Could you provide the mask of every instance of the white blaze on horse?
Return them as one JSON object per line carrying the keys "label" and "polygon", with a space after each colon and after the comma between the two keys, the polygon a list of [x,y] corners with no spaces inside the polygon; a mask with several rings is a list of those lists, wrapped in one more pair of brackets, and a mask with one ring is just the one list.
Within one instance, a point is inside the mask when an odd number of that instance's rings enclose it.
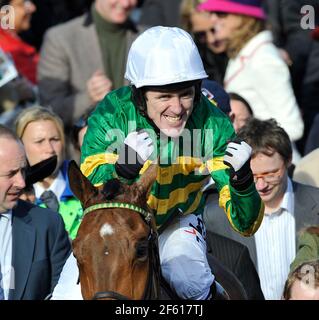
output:
{"label": "white blaze on horse", "polygon": [[86,299],[155,299],[159,297],[159,263],[157,245],[157,235],[154,218],[146,204],[146,200],[151,187],[156,178],[157,166],[153,164],[138,181],[130,186],[122,183],[115,179],[108,182],[104,185],[96,188],[90,182],[81,172],[74,162],[71,162],[69,168],[69,180],[72,191],[81,202],[84,210],[84,216],[76,238],[73,242],[73,251],[78,263],[82,295]]}
{"label": "white blaze on horse", "polygon": [[[76,197],[81,201],[85,213],[76,238],[73,242],[73,253],[77,260],[82,295],[84,299],[150,299],[169,298],[178,299],[161,276],[160,269],[160,262],[158,248],[158,235],[154,216],[147,204],[148,195],[157,175],[157,165],[153,164],[145,172],[138,181],[131,185],[123,184],[116,178],[99,187],[94,187],[91,183],[81,172],[73,160],[69,166],[69,179],[71,188]],[[221,291],[216,293],[216,298],[223,295],[223,287],[227,291],[226,295],[233,299],[245,299],[246,295],[242,286],[236,277],[219,263],[214,257],[208,255],[208,260],[217,280],[222,286]]]}

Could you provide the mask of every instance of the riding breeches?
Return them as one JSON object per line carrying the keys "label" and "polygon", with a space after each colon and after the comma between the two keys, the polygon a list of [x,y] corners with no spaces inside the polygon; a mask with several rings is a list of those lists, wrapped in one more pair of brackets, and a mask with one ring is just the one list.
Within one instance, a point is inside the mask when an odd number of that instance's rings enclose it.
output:
{"label": "riding breeches", "polygon": [[209,295],[211,286],[214,280],[214,276],[207,261],[206,233],[205,227],[203,223],[201,215],[196,216],[192,214],[185,216],[181,216],[175,219],[172,224],[167,227],[159,237],[159,252],[160,256],[162,273],[165,279],[176,292],[179,297],[183,299],[192,299],[201,300],[206,299]]}

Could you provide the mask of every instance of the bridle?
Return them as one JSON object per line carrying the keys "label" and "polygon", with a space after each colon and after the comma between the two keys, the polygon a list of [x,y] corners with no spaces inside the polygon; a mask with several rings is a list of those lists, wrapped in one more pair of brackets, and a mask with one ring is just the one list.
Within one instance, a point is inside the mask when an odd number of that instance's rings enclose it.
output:
{"label": "bridle", "polygon": [[[153,214],[135,205],[127,203],[115,202],[111,202],[107,203],[101,203],[90,206],[85,209],[83,213],[83,217],[88,213],[96,210],[103,209],[112,209],[116,208],[123,209],[128,209],[139,213],[142,217],[145,222],[149,227],[150,231],[148,237],[148,249],[149,269],[147,282],[142,299],[144,300],[153,299],[158,299],[159,297],[160,266],[158,246],[158,236],[157,231],[152,224]],[[100,292],[96,292],[93,297],[92,300],[106,299],[106,298],[118,300],[131,300],[128,297],[116,292],[112,291],[102,291]]]}

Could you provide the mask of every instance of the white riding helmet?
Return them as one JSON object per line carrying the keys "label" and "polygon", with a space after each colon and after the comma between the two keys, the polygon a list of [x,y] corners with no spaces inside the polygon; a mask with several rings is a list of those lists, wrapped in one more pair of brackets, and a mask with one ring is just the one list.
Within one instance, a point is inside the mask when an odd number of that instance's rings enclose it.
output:
{"label": "white riding helmet", "polygon": [[203,79],[208,77],[204,69],[202,61],[197,48],[191,36],[185,31],[179,28],[157,26],[146,30],[134,41],[129,51],[126,69],[125,78],[138,88],[145,86],[159,86],[188,81]]}

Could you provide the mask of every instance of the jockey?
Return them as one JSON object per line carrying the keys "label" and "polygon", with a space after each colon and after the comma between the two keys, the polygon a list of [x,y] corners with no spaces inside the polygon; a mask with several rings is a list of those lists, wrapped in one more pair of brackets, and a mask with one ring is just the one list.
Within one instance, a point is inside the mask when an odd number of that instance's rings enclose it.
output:
{"label": "jockey", "polygon": [[148,204],[155,214],[158,227],[165,225],[159,237],[159,250],[162,272],[165,279],[182,299],[209,299],[214,286],[214,270],[210,269],[206,255],[205,228],[202,219],[205,199],[201,190],[209,178],[213,178],[220,195],[219,202],[224,209],[232,227],[246,237],[254,234],[262,221],[264,208],[255,187],[250,166],[251,147],[244,142],[234,141],[235,135],[230,119],[209,101],[201,92],[201,81],[207,76],[197,49],[190,35],[182,29],[156,26],[147,30],[134,41],[129,52],[125,76],[132,84],[114,91],[106,95],[89,118],[87,131],[82,148],[81,165],[82,172],[93,184],[98,185],[116,177],[129,184],[137,180],[153,161],[158,161],[158,173],[148,199]]}

